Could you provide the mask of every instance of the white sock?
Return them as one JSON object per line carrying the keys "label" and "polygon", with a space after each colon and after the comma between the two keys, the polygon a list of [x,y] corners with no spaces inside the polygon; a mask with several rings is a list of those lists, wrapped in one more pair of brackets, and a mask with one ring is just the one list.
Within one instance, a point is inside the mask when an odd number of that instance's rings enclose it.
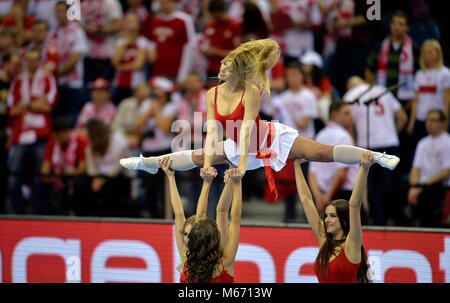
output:
{"label": "white sock", "polygon": [[[348,145],[337,145],[334,147],[333,154],[333,161],[338,162],[346,164],[358,164],[361,162],[362,154],[363,151],[366,151],[366,149]],[[381,154],[377,152],[372,152],[375,156],[379,154]]]}
{"label": "white sock", "polygon": [[160,165],[159,166],[158,161],[168,156],[172,160],[171,169],[179,171],[184,171],[192,169],[198,167],[192,160],[192,156],[193,150],[187,150],[185,151],[180,151],[155,157],[150,157],[144,158],[143,163],[144,165],[149,166],[156,165],[159,169]]}

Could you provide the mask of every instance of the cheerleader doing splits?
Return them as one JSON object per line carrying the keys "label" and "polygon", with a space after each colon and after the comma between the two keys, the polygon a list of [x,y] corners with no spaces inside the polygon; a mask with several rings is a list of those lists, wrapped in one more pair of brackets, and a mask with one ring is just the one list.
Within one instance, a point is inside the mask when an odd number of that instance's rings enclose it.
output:
{"label": "cheerleader doing splits", "polygon": [[[347,164],[355,164],[360,163],[362,154],[365,149],[346,145],[326,146],[299,134],[296,130],[278,122],[266,122],[260,119],[259,115],[261,95],[270,95],[270,83],[265,72],[273,67],[280,55],[279,45],[271,38],[247,42],[232,51],[223,59],[218,77],[223,83],[209,90],[206,97],[207,115],[207,134],[204,148],[199,150],[191,150],[175,152],[167,155],[146,158],[142,156],[121,159],[120,163],[128,169],[141,170],[154,174],[159,170],[159,160],[168,155],[172,161],[171,169],[181,171],[201,167],[207,168],[212,165],[225,164],[228,159],[244,174],[247,169],[253,170],[265,166],[278,171],[284,167],[288,158],[304,158],[310,161],[329,162],[334,161]],[[401,160],[397,157],[372,151],[374,161],[384,167],[393,170]],[[229,139],[220,142],[221,137],[218,133],[222,128]],[[271,170],[266,168],[266,174],[270,174]]]}
{"label": "cheerleader doing splits", "polygon": [[[243,175],[235,168],[231,168],[225,172],[225,185],[217,207],[216,221],[206,217],[208,198],[211,183],[217,172],[214,167],[202,168],[201,175],[204,181],[198,202],[196,214],[186,219],[184,213],[183,206],[177,188],[174,173],[169,167],[173,164],[169,157],[165,157],[158,162],[166,174],[169,181],[170,197],[175,217],[176,243],[182,262],[179,267],[181,271],[180,282],[221,283],[229,283],[234,282],[234,266],[240,235],[240,221],[242,209],[242,195],[241,180]],[[228,227],[228,213],[232,201],[230,215],[231,219]]]}

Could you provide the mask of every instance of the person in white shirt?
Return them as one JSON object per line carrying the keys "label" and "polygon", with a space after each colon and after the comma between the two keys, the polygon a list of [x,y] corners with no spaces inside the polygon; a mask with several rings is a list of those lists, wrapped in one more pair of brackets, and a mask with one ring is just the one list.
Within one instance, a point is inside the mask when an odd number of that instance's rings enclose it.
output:
{"label": "person in white shirt", "polygon": [[[398,100],[390,93],[386,93],[386,88],[376,85],[371,87],[359,77],[355,76],[350,78],[347,84],[348,92],[343,96],[344,101],[349,102],[359,98],[359,102],[351,104],[352,110],[352,114],[355,125],[357,140],[357,146],[377,151],[382,153],[385,152],[389,154],[399,155],[399,146],[400,142],[398,136],[407,123],[407,116]],[[391,172],[385,172],[374,167],[369,173],[368,192],[372,218],[376,225],[384,225],[387,219],[383,205],[384,205],[382,197],[385,191],[399,182],[399,174],[394,174]],[[365,106],[365,102],[383,94],[378,100],[378,104],[373,101],[369,106]],[[367,110],[369,110],[369,133],[367,136]]]}
{"label": "person in white shirt", "polygon": [[443,201],[446,193],[450,186],[450,136],[446,129],[448,121],[443,111],[438,109],[433,109],[428,112],[426,119],[426,128],[429,135],[419,141],[416,150],[409,181],[411,187],[408,193],[408,201],[411,205],[418,205],[419,225],[423,227],[435,227],[439,226],[439,222],[435,219],[435,213],[439,203]]}
{"label": "person in white shirt", "polygon": [[[152,91],[151,98],[151,102],[145,103],[140,108],[137,116],[136,129],[141,135],[141,149],[144,156],[149,157],[169,153],[171,152],[171,146],[174,136],[171,130],[172,124],[175,119],[178,112],[179,100],[175,91],[175,84],[169,79],[162,77],[155,77],[150,80],[150,86]],[[160,171],[156,175],[143,174],[142,177],[145,188],[147,192],[147,199],[151,217],[154,218],[164,218],[164,209],[165,183],[164,172]]]}
{"label": "person in white shirt", "polygon": [[[323,212],[329,201],[337,199],[349,199],[353,190],[357,176],[359,167],[356,165],[348,165],[335,162],[329,163],[315,162],[311,162],[309,170],[308,181],[313,195],[315,199],[318,211]],[[350,145],[354,145],[354,141],[350,134],[346,129],[351,128],[353,123],[350,106],[342,101],[338,101],[331,104],[329,111],[329,122],[324,129],[321,130],[316,137],[316,141],[323,144],[334,145],[343,144]]]}
{"label": "person in white shirt", "polygon": [[445,114],[449,118],[450,104],[450,69],[443,65],[443,59],[442,48],[437,40],[429,39],[422,44],[420,56],[420,70],[416,72],[414,82],[415,90],[416,90],[412,105],[410,118],[407,129],[408,134],[413,135],[415,143],[427,134],[425,127],[425,121],[428,111],[432,109],[441,109]]}
{"label": "person in white shirt", "polygon": [[300,134],[309,138],[314,138],[315,134],[314,119],[318,118],[318,109],[317,100],[313,92],[304,86],[303,81],[303,73],[299,62],[290,62],[286,68],[286,81],[288,89],[273,100],[275,109],[274,118],[284,124],[298,130]]}
{"label": "person in white shirt", "polygon": [[76,202],[80,204],[78,208],[81,215],[112,216],[131,216],[135,214],[126,211],[129,207],[131,196],[131,178],[135,176],[134,172],[125,171],[119,164],[119,159],[124,156],[130,155],[129,144],[127,140],[123,134],[119,132],[112,132],[109,126],[97,119],[92,119],[87,123],[87,128],[90,141],[89,145],[86,150],[86,164],[88,177],[84,185],[83,191],[86,197]]}

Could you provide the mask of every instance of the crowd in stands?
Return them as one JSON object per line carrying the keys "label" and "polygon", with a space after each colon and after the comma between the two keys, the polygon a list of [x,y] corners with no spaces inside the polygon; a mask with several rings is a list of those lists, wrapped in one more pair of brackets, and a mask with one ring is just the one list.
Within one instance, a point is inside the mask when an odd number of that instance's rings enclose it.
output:
{"label": "crowd in stands", "polygon": [[[396,155],[402,160],[394,172],[378,166],[371,168],[366,197],[363,204],[363,224],[432,227],[450,226],[450,70],[444,65],[450,51],[449,33],[440,27],[447,2],[437,1],[445,7],[435,10],[431,0],[381,1],[381,20],[370,21],[366,16],[371,5],[364,0],[119,0],[90,0],[74,1],[48,0],[0,0],[0,197],[0,213],[23,214],[168,218],[167,185],[162,170],[155,175],[126,170],[119,165],[119,158],[139,155],[150,156],[172,152],[174,140],[182,135],[191,139],[181,143],[185,149],[201,148],[204,138],[203,125],[206,121],[205,91],[219,83],[217,77],[222,59],[242,42],[271,37],[281,46],[281,60],[267,73],[271,83],[271,95],[261,99],[261,118],[277,120],[296,129],[303,135],[328,145],[347,144]],[[332,163],[303,163],[303,168],[319,211],[323,211],[328,201],[340,198],[349,199],[359,167]],[[281,202],[286,204],[284,222],[296,222],[296,194],[293,162],[288,160],[288,166],[275,174]],[[244,200],[254,197],[274,202],[261,170],[248,171],[243,181]],[[189,213],[193,214],[202,181],[197,170],[180,173],[180,192],[185,198]],[[211,200],[217,200],[224,182],[218,176],[211,194]],[[215,217],[215,204],[211,203],[208,216]],[[219,176],[225,168],[218,166]]]}

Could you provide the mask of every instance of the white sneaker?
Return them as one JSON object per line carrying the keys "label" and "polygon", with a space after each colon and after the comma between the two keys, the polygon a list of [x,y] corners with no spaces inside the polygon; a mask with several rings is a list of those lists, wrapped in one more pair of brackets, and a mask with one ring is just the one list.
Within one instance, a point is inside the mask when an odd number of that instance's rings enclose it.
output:
{"label": "white sneaker", "polygon": [[159,167],[156,163],[150,167],[143,164],[143,156],[141,153],[140,157],[134,157],[124,158],[120,159],[119,163],[124,167],[128,169],[135,170],[142,170],[148,173],[152,174],[156,174],[158,171]]}
{"label": "white sneaker", "polygon": [[374,161],[383,167],[387,168],[393,171],[400,161],[400,158],[394,155],[392,155],[386,154],[384,151],[384,153],[377,156],[374,156]]}

